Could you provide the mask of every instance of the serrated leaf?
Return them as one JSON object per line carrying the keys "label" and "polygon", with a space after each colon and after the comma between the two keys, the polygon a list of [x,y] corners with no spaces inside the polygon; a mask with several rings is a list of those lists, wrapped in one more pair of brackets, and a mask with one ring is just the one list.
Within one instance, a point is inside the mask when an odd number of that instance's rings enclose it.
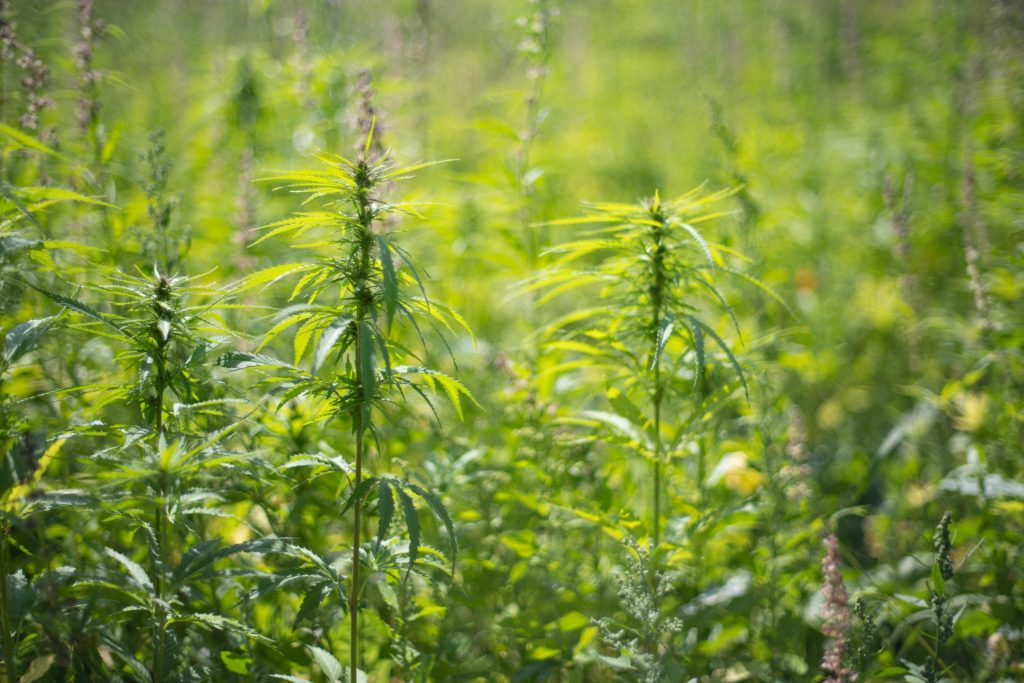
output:
{"label": "serrated leaf", "polygon": [[399,296],[398,281],[389,243],[383,236],[379,235],[376,238],[378,248],[382,274],[382,285],[385,307],[385,311],[389,329],[394,320]]}
{"label": "serrated leaf", "polygon": [[335,346],[344,333],[352,322],[352,318],[347,316],[338,318],[327,327],[321,335],[314,355],[313,368],[314,373],[321,368],[331,354]]}
{"label": "serrated leaf", "polygon": [[370,325],[366,320],[358,321],[357,331],[358,337],[357,347],[358,355],[357,360],[362,391],[362,403],[361,408],[363,425],[369,424],[369,410],[376,392],[375,353],[374,335]]}
{"label": "serrated leaf", "polygon": [[218,366],[230,369],[243,369],[257,367],[277,367],[295,370],[295,367],[289,363],[280,360],[267,355],[232,351],[224,354],[217,361]]}
{"label": "serrated leaf", "polygon": [[675,322],[670,316],[666,316],[661,322],[661,326],[658,334],[655,352],[651,362],[650,369],[653,370],[659,365],[663,351],[668,341],[672,334],[674,328]]}
{"label": "serrated leaf", "polygon": [[338,660],[329,652],[316,646],[309,645],[308,648],[314,660],[321,670],[331,683],[339,683],[344,675],[342,666]]}
{"label": "serrated leaf", "polygon": [[715,267],[715,262],[709,247],[707,243],[699,231],[698,231],[692,226],[684,222],[678,221],[672,221],[681,227],[696,241],[705,257],[708,261],[711,267]]}
{"label": "serrated leaf", "polygon": [[356,501],[364,499],[377,483],[377,477],[369,477],[362,480],[354,489],[342,506],[339,515],[344,515],[352,506]]}
{"label": "serrated leaf", "polygon": [[461,420],[463,415],[460,396],[465,396],[474,403],[477,407],[481,407],[472,394],[461,382],[441,372],[420,366],[397,366],[392,369],[396,375],[420,375],[432,382],[436,381],[442,388]]}
{"label": "serrated leaf", "polygon": [[329,582],[319,582],[307,589],[296,615],[293,625],[293,629],[297,629],[304,620],[309,619],[320,605],[326,596],[330,594],[333,589]]}
{"label": "serrated leaf", "polygon": [[140,565],[124,555],[110,548],[106,548],[105,551],[107,555],[115,559],[124,567],[135,584],[139,587],[153,593],[154,587],[150,579],[145,571]]}
{"label": "serrated leaf", "polygon": [[391,484],[386,479],[380,478],[378,486],[378,509],[379,519],[378,530],[375,547],[378,552],[387,534],[391,524],[395,507]]}
{"label": "serrated leaf", "polygon": [[100,322],[120,332],[122,330],[113,321],[86,304],[72,297],[60,293],[45,289],[29,283],[29,286],[38,291],[59,305],[86,316],[87,317]]}
{"label": "serrated leaf", "polygon": [[699,327],[711,337],[725,354],[736,372],[740,380],[743,387],[745,396],[749,401],[749,389],[742,369],[732,352],[724,341],[712,328],[696,318],[688,316],[693,325]]}
{"label": "serrated leaf", "polygon": [[406,578],[407,580],[414,566],[419,553],[421,538],[421,529],[417,510],[412,499],[402,487],[396,487],[395,491],[398,496],[403,511],[403,515],[409,535],[409,553],[408,566],[406,572]]}
{"label": "serrated leaf", "polygon": [[704,384],[705,364],[705,347],[703,331],[700,325],[690,323],[693,335],[696,366],[694,376],[694,387],[696,391],[702,390]]}
{"label": "serrated leaf", "polygon": [[450,555],[453,571],[458,550],[457,536],[456,536],[454,524],[447,510],[440,498],[433,493],[414,483],[406,482],[405,484],[408,488],[426,501],[434,514],[443,524],[449,537]]}
{"label": "serrated leaf", "polygon": [[6,364],[11,364],[30,351],[50,327],[55,319],[54,316],[26,321],[17,325],[9,330],[4,338],[3,357]]}

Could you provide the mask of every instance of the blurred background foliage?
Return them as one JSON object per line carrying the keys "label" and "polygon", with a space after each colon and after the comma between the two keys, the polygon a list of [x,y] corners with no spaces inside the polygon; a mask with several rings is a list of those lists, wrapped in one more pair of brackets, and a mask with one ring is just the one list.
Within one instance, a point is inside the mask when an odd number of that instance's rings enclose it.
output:
{"label": "blurred background foliage", "polygon": [[[476,340],[455,325],[423,358],[461,378],[481,406],[464,401],[465,419],[415,403],[382,419],[375,471],[412,477],[442,498],[454,520],[461,553],[450,583],[435,568],[411,588],[378,567],[364,601],[364,667],[373,681],[852,680],[819,667],[829,638],[821,620],[823,535],[837,534],[847,588],[877,622],[859,680],[1017,680],[1024,675],[1022,414],[1024,250],[1024,6],[1009,0],[732,0],[655,0],[103,1],[14,0],[3,4],[4,38],[3,329],[62,310],[22,281],[107,304],[94,290],[104,268],[151,270],[155,261],[216,286],[307,256],[252,231],[301,208],[269,175],[310,165],[314,153],[357,155],[374,116],[376,139],[402,163],[451,159],[388,191],[422,202],[426,219],[388,222],[423,268],[430,296],[464,315]],[[582,202],[673,198],[705,182],[708,193],[732,187],[723,216],[700,227],[717,254],[772,289],[791,310],[744,282],[721,281],[743,338],[720,310],[711,324],[730,343],[751,388],[747,399],[725,357],[709,345],[707,371],[718,402],[694,408],[691,396],[665,408],[673,425],[697,413],[665,476],[662,544],[652,549],[622,539],[650,537],[650,475],[629,440],[579,418],[582,410],[623,416],[618,386],[568,348],[539,332],[561,315],[596,303],[593,290],[575,289],[547,304],[524,284],[552,265],[546,248],[578,237]],[[32,505],[103,478],[105,437],[86,428],[141,420],[127,404],[61,388],[126,381],[135,371],[115,343],[63,317],[31,356],[3,368],[5,447],[16,453],[25,430],[49,434],[31,491],[5,491],[11,592],[32,595],[13,611],[24,680],[144,680],[153,674],[110,655],[122,641],[124,660],[148,661],[121,623],[96,611],[87,583],[118,566],[100,548],[113,547],[141,562],[145,541],[124,525],[125,504],[101,498]],[[322,554],[343,576],[351,519],[339,513],[346,480],[337,472],[286,467],[291,456],[313,452],[351,459],[351,436],[313,401],[276,402],[253,392],[249,376],[212,371],[196,400],[239,400],[221,413],[181,423],[184,435],[239,424],[223,447],[253,460],[195,477],[192,485],[220,492],[200,521],[181,521],[180,540],[286,538]],[[329,657],[347,661],[347,618],[339,601],[303,609],[304,590],[265,587],[306,560],[252,546],[238,562],[224,555],[192,598],[254,630],[182,641],[189,680],[267,680],[273,674],[337,681]],[[241,292],[218,312],[208,353],[254,349],[287,304],[290,285]],[[951,511],[956,580],[936,590],[931,535],[944,512]],[[654,590],[646,653],[613,637],[632,618],[628,596]],[[945,591],[960,615],[943,644],[931,596]],[[264,351],[291,361],[291,339],[285,334]],[[423,517],[429,543],[443,548],[444,528]],[[71,188],[79,200],[58,203],[44,188]],[[15,248],[14,234],[47,242]],[[693,353],[690,342],[676,341],[670,353]]]}

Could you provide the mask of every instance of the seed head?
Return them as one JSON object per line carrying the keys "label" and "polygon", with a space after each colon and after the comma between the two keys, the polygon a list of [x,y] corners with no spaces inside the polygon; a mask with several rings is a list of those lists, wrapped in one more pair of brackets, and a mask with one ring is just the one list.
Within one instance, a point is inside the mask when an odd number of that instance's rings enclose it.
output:
{"label": "seed head", "polygon": [[825,683],[852,683],[857,680],[857,673],[844,665],[844,659],[849,649],[849,640],[851,617],[849,598],[841,572],[838,539],[833,533],[825,537],[826,554],[822,562],[824,581],[823,593],[825,600],[823,611],[825,622],[821,631],[830,638],[822,660],[821,667],[826,674]]}
{"label": "seed head", "polygon": [[949,527],[951,520],[951,514],[947,511],[943,516],[937,528],[933,539],[933,543],[936,554],[936,562],[939,567],[940,573],[944,580],[948,580],[952,579],[954,572],[952,560],[950,556],[951,550],[951,543]]}

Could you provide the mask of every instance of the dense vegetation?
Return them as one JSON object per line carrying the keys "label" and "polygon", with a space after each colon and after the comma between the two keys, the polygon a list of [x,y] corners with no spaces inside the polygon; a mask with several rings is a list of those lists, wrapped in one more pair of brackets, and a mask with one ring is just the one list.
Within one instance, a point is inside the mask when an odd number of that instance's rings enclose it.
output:
{"label": "dense vegetation", "polygon": [[377,2],[238,0],[0,0],[0,615],[2,682],[61,681],[914,681],[1024,681],[1024,303],[1024,8],[1008,0],[685,1],[673,0],[384,0]]}

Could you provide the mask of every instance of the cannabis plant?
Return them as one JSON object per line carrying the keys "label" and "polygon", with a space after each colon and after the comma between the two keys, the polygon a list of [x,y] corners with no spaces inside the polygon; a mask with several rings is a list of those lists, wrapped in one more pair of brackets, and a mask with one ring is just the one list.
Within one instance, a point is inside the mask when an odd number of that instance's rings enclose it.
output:
{"label": "cannabis plant", "polygon": [[[421,534],[415,499],[423,500],[444,525],[449,537],[448,559],[454,563],[456,544],[453,524],[439,497],[418,484],[385,473],[385,463],[378,463],[379,475],[366,477],[372,443],[380,455],[379,413],[412,391],[428,401],[433,390],[442,391],[461,414],[461,397],[471,397],[465,386],[438,370],[402,362],[415,356],[395,334],[396,323],[407,322],[423,344],[421,330],[425,325],[439,332],[463,321],[450,309],[427,299],[421,276],[409,254],[383,226],[393,217],[420,215],[412,203],[390,203],[379,194],[383,185],[406,178],[429,163],[400,167],[391,162],[387,153],[372,153],[372,128],[360,155],[355,161],[338,156],[320,156],[324,169],[283,174],[273,179],[322,206],[270,225],[259,241],[288,234],[295,240],[314,230],[324,235],[318,244],[331,250],[315,261],[275,266],[248,277],[238,291],[301,274],[279,319],[254,353],[227,353],[220,364],[235,369],[250,367],[284,370],[265,380],[274,398],[283,402],[306,396],[328,405],[324,420],[349,424],[353,439],[351,464],[315,457],[300,460],[304,464],[330,467],[347,480],[350,492],[339,513],[352,509],[352,555],[348,591],[348,611],[350,622],[349,680],[356,681],[360,653],[359,610],[365,583],[361,568],[372,556],[361,546],[366,502],[375,494],[379,522],[373,551],[380,551],[398,509],[402,512],[409,535],[405,577],[420,557]],[[258,352],[289,327],[295,327],[293,362],[285,362]],[[324,588],[335,583],[331,576]]]}
{"label": "cannabis plant", "polygon": [[745,392],[748,387],[743,370],[711,314],[722,310],[736,323],[732,310],[718,286],[720,276],[733,276],[765,288],[758,281],[729,267],[722,258],[729,249],[708,242],[695,226],[723,214],[707,212],[709,206],[731,194],[726,190],[701,197],[698,189],[666,203],[657,195],[636,205],[605,203],[591,204],[588,216],[555,222],[560,225],[598,224],[602,227],[584,230],[579,239],[549,249],[554,265],[528,285],[528,289],[543,289],[542,304],[570,291],[585,287],[595,289],[594,305],[568,312],[540,331],[548,352],[566,351],[577,357],[558,366],[557,372],[596,372],[609,387],[607,398],[612,411],[583,410],[573,422],[610,430],[607,439],[639,454],[651,464],[650,532],[656,548],[661,536],[664,469],[672,459],[682,456],[702,417],[727,387],[728,379],[710,368],[712,357],[707,340],[719,349]]}
{"label": "cannabis plant", "polygon": [[[85,395],[100,418],[68,432],[89,437],[80,448],[99,442],[88,456],[80,482],[89,482],[94,501],[110,522],[106,548],[92,558],[99,566],[76,583],[74,592],[84,598],[79,607],[108,649],[136,676],[160,682],[208,676],[221,662],[204,661],[197,631],[213,630],[246,638],[260,638],[259,634],[234,619],[218,613],[220,586],[210,587],[225,576],[215,563],[237,553],[263,548],[256,542],[227,545],[209,535],[204,519],[221,515],[223,481],[230,481],[235,464],[251,456],[228,448],[227,441],[239,424],[228,400],[208,380],[209,357],[228,334],[213,311],[225,293],[199,284],[196,278],[165,274],[157,264],[150,273],[129,274],[112,269],[102,270],[103,282],[84,286],[109,304],[101,308],[76,296],[40,288],[50,299],[76,316],[72,329],[95,339],[106,339],[117,345],[121,376],[58,390],[57,395]],[[117,547],[141,538],[143,555]],[[103,617],[93,612],[95,604],[107,606],[113,610]],[[92,662],[93,671],[109,670],[110,663]]]}

